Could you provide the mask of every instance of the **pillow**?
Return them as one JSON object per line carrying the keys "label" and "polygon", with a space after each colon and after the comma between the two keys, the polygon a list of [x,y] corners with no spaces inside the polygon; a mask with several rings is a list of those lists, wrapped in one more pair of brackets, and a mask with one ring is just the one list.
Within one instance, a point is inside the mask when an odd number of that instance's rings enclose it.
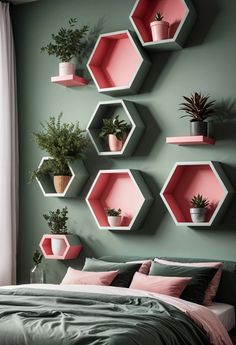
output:
{"label": "pillow", "polygon": [[132,264],[126,263],[108,262],[101,260],[92,258],[86,258],[85,264],[83,268],[83,271],[93,271],[97,272],[114,271],[119,270],[118,274],[112,282],[111,284],[112,286],[123,287],[129,287],[133,277],[134,273],[140,269],[141,265],[141,263]]}
{"label": "pillow", "polygon": [[130,288],[141,290],[144,290],[152,292],[157,293],[168,295],[174,297],[180,297],[180,296],[187,285],[192,279],[193,278],[185,277],[173,277],[157,276],[153,276],[147,275],[137,272],[136,272],[131,283]]}
{"label": "pillow", "polygon": [[61,283],[62,285],[69,284],[75,284],[96,285],[103,285],[107,286],[110,285],[113,280],[117,275],[119,271],[101,272],[87,272],[74,269],[70,267],[69,267]]}
{"label": "pillow", "polygon": [[125,263],[141,263],[141,266],[138,271],[139,272],[143,274],[146,274],[146,276],[149,272],[151,266],[152,260],[140,260],[136,261],[130,261]]}
{"label": "pillow", "polygon": [[150,275],[160,276],[185,277],[192,277],[192,281],[188,284],[183,292],[180,297],[181,298],[194,303],[201,304],[203,303],[204,297],[205,292],[209,284],[216,272],[216,269],[211,267],[192,267],[172,265],[167,265],[161,264],[157,262],[152,262],[151,268],[149,274]]}
{"label": "pillow", "polygon": [[207,306],[212,304],[212,301],[216,295],[220,282],[222,274],[224,264],[221,262],[200,262],[186,263],[171,261],[155,258],[154,261],[162,264],[179,266],[200,267],[213,267],[217,269],[216,273],[215,274],[209,284],[205,292],[203,303],[203,305]]}

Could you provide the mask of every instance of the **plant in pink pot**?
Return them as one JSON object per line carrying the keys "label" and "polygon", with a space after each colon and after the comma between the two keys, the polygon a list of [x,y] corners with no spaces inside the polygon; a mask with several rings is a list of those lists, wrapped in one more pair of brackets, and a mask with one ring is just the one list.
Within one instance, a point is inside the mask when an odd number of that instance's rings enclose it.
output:
{"label": "plant in pink pot", "polygon": [[112,208],[107,208],[106,211],[107,215],[107,219],[110,226],[113,227],[119,227],[121,225],[122,219],[121,213],[122,211],[119,207],[118,209]]}
{"label": "plant in pink pot", "polygon": [[164,40],[169,38],[169,23],[163,20],[164,18],[164,16],[159,12],[158,11],[153,22],[150,23],[151,30],[152,36],[153,41],[159,41]]}

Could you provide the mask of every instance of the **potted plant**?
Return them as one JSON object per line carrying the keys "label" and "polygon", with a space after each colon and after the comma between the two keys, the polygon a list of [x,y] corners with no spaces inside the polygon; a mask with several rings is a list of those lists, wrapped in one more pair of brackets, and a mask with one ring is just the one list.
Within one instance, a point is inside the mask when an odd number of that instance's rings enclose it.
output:
{"label": "potted plant", "polygon": [[81,159],[83,153],[90,145],[90,141],[85,134],[86,130],[81,130],[78,122],[74,123],[61,123],[62,112],[60,113],[57,119],[51,116],[45,124],[41,124],[42,130],[33,133],[36,142],[40,149],[47,151],[51,158],[45,161],[41,167],[33,171],[31,175],[30,182],[36,178],[40,179],[43,176],[48,174],[52,175],[55,189],[57,193],[63,193],[71,177],[71,171],[68,164],[77,159]]}
{"label": "potted plant", "polygon": [[199,135],[207,136],[208,132],[208,124],[205,120],[209,117],[214,113],[214,106],[215,100],[209,101],[210,96],[204,96],[202,93],[195,92],[189,97],[183,96],[185,102],[181,103],[181,107],[180,110],[187,113],[186,115],[182,115],[181,118],[186,117],[191,117],[190,124],[190,135],[194,136]]}
{"label": "potted plant", "polygon": [[100,131],[99,136],[101,138],[108,138],[108,143],[110,151],[121,151],[122,148],[126,139],[128,133],[131,129],[131,125],[127,123],[123,120],[119,120],[119,115],[117,115],[113,118],[104,118],[102,119],[103,125]]}
{"label": "potted plant", "polygon": [[195,195],[194,195],[191,200],[191,204],[190,213],[193,223],[196,223],[205,222],[208,209],[207,206],[209,205],[209,201],[201,195],[199,194]]}
{"label": "potted plant", "polygon": [[150,23],[151,30],[152,36],[153,41],[159,41],[164,40],[169,38],[169,23],[163,20],[164,18],[164,16],[160,13],[162,12],[157,12],[157,14],[155,16],[154,21]]}
{"label": "potted plant", "polygon": [[81,29],[75,28],[77,22],[77,18],[71,18],[68,23],[69,27],[67,28],[61,27],[57,34],[51,34],[52,42],[41,48],[41,52],[46,52],[50,55],[53,55],[59,58],[61,61],[59,64],[59,75],[61,76],[75,73],[75,65],[71,62],[72,58],[77,58],[80,62],[86,47],[86,43],[84,39],[89,29],[89,25],[84,25]]}
{"label": "potted plant", "polygon": [[55,211],[49,211],[49,213],[43,215],[44,219],[46,220],[48,225],[51,230],[51,234],[56,235],[55,239],[52,235],[51,242],[51,249],[53,254],[56,255],[61,255],[64,253],[65,247],[65,242],[63,238],[60,238],[60,235],[67,235],[68,233],[67,225],[66,224],[68,219],[67,214],[68,214],[68,210],[66,206],[65,207],[61,209],[63,210],[58,209]]}
{"label": "potted plant", "polygon": [[36,283],[43,284],[44,282],[44,272],[42,268],[40,266],[43,256],[38,250],[34,250],[32,258],[34,265],[30,272],[30,282],[31,284]]}
{"label": "potted plant", "polygon": [[122,210],[120,208],[116,209],[112,208],[107,208],[106,211],[108,222],[111,227],[116,227],[121,225],[122,218],[121,214]]}

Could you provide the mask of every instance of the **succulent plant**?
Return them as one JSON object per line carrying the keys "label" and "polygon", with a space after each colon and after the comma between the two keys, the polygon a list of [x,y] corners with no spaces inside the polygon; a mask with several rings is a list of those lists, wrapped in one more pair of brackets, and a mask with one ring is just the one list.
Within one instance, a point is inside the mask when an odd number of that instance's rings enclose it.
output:
{"label": "succulent plant", "polygon": [[122,211],[119,207],[119,209],[109,208],[107,208],[106,210],[107,216],[120,216]]}
{"label": "succulent plant", "polygon": [[99,137],[101,138],[105,137],[110,134],[112,134],[116,136],[118,140],[122,140],[125,134],[129,132],[131,128],[131,125],[127,123],[123,120],[119,120],[119,115],[118,115],[114,117],[116,118],[105,118],[101,121],[103,121],[103,125],[100,132]]}
{"label": "succulent plant", "polygon": [[198,195],[194,195],[191,200],[191,206],[194,208],[208,208],[206,207],[210,204],[209,203],[208,199],[203,197],[203,195],[197,194]]}
{"label": "succulent plant", "polygon": [[197,92],[193,92],[190,97],[183,96],[186,102],[184,102],[180,104],[181,108],[179,110],[184,111],[188,114],[182,115],[181,118],[185,117],[189,117],[193,119],[190,121],[203,121],[213,114],[214,110],[213,105],[215,104],[215,100],[211,101],[208,101],[210,97],[211,96],[205,96],[202,94]]}
{"label": "succulent plant", "polygon": [[157,12],[155,16],[155,20],[157,21],[161,21],[165,18],[164,17],[161,12]]}

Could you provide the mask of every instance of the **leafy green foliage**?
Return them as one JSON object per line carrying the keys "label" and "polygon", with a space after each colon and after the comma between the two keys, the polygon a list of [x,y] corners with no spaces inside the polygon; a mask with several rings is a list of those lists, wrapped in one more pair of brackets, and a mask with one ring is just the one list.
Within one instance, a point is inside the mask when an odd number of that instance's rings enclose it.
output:
{"label": "leafy green foliage", "polygon": [[57,34],[52,34],[51,37],[53,42],[51,42],[45,46],[41,48],[41,52],[46,52],[50,55],[53,55],[59,58],[62,62],[66,62],[70,61],[73,57],[77,57],[80,62],[86,48],[86,42],[84,39],[89,29],[89,26],[85,25],[80,29],[74,27],[76,26],[77,20],[76,18],[71,18],[68,23],[70,28],[61,27]]}
{"label": "leafy green foliage", "polygon": [[39,179],[49,174],[49,175],[58,176],[72,176],[71,171],[68,165],[69,162],[67,160],[63,161],[54,159],[49,159],[44,161],[44,162],[40,168],[34,170],[31,174],[30,178],[30,182],[32,182],[36,177]]}
{"label": "leafy green foliage", "polygon": [[63,210],[58,209],[55,211],[49,211],[49,214],[44,214],[43,216],[47,223],[50,229],[52,234],[67,234],[68,232],[67,226],[66,224],[68,219],[67,214],[68,214],[68,210],[66,206],[65,207],[61,209]]}
{"label": "leafy green foliage", "polygon": [[33,254],[32,259],[35,265],[39,265],[41,263],[43,256],[38,250],[35,250]]}
{"label": "leafy green foliage", "polygon": [[185,117],[189,117],[193,119],[190,121],[203,121],[213,114],[214,110],[213,105],[215,104],[215,100],[211,101],[208,101],[210,97],[209,96],[205,96],[200,93],[195,92],[189,97],[183,96],[186,102],[180,103],[181,106],[180,111],[184,111],[188,114],[186,115],[181,116],[181,118]]}
{"label": "leafy green foliage", "polygon": [[157,21],[161,21],[165,18],[164,17],[161,12],[157,12],[156,17],[155,15],[155,20]]}
{"label": "leafy green foliage", "polygon": [[119,115],[118,115],[114,117],[116,118],[105,118],[102,120],[103,124],[103,125],[100,132],[99,137],[102,138],[106,137],[107,135],[111,134],[115,135],[118,140],[122,140],[125,134],[129,132],[131,128],[131,125],[127,123],[123,120],[119,120]]}
{"label": "leafy green foliage", "polygon": [[106,210],[107,216],[120,216],[122,211],[119,207],[119,209],[109,208],[107,208]]}
{"label": "leafy green foliage", "polygon": [[193,197],[191,200],[191,206],[194,208],[208,208],[206,207],[210,204],[209,203],[208,199],[203,197],[202,195],[198,194],[194,196]]}

